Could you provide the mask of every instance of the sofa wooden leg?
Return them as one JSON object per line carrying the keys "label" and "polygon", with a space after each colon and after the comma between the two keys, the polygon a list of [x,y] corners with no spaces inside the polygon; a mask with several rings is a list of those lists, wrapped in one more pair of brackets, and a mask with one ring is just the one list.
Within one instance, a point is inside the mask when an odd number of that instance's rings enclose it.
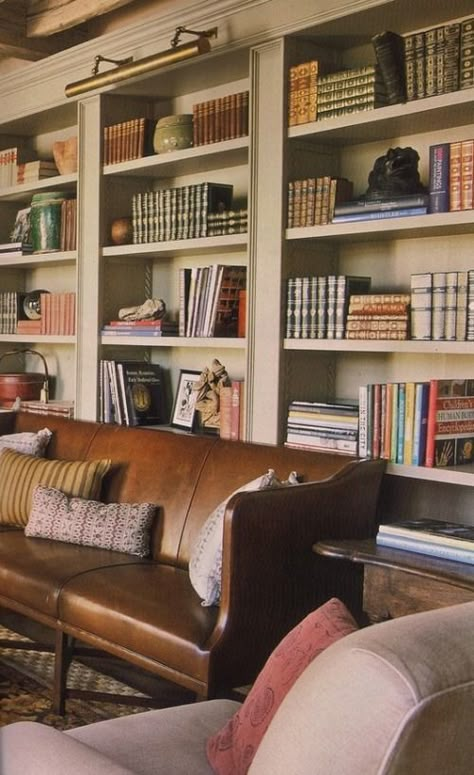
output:
{"label": "sofa wooden leg", "polygon": [[55,654],[54,679],[52,703],[53,711],[59,715],[64,715],[67,692],[67,678],[69,667],[71,663],[73,655],[73,645],[74,639],[61,631],[57,631],[55,642]]}

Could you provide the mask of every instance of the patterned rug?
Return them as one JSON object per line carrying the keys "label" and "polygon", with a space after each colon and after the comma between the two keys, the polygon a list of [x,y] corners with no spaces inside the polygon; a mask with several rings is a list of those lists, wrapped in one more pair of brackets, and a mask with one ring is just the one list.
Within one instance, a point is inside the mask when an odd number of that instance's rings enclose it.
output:
{"label": "patterned rug", "polygon": [[[110,718],[149,710],[148,695],[117,679],[104,674],[79,662],[73,661],[68,674],[68,688],[122,695],[128,698],[128,704],[117,702],[100,701],[78,698],[69,698],[66,702],[66,714],[62,717],[51,711],[51,687],[53,682],[54,658],[52,653],[8,648],[0,648],[0,726],[17,721],[38,721],[62,730]],[[187,699],[183,692],[163,681],[163,706],[176,704]],[[29,641],[29,639],[0,626],[0,639],[19,640]],[[144,705],[139,704],[142,697]],[[161,705],[159,697],[156,704]],[[137,698],[136,702],[130,698]]]}

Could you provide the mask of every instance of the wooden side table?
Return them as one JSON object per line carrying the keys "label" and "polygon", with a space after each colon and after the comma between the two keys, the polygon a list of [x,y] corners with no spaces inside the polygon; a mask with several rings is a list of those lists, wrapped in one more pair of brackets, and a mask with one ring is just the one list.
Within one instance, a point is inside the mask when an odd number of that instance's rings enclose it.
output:
{"label": "wooden side table", "polygon": [[319,542],[312,547],[316,554],[326,557],[363,564],[364,568],[364,581],[363,608],[371,623],[422,611],[474,600],[474,565],[450,561],[421,554],[376,545],[375,539],[364,540],[328,540]]}

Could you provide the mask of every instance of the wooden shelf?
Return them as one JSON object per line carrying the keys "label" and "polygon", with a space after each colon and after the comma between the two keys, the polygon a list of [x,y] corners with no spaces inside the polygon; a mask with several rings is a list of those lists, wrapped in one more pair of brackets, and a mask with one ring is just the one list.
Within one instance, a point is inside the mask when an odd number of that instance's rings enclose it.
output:
{"label": "wooden shelf", "polygon": [[30,201],[33,194],[37,192],[41,192],[51,190],[64,190],[68,192],[75,190],[78,178],[77,173],[65,175],[59,175],[52,177],[43,179],[29,185],[23,184],[2,188],[0,191],[0,201],[23,202]]}
{"label": "wooden shelf", "polygon": [[248,234],[244,233],[224,236],[177,240],[133,245],[110,246],[102,248],[102,255],[109,258],[120,257],[143,257],[148,258],[153,255],[168,257],[178,254],[183,255],[202,255],[241,250],[246,249]]}
{"label": "wooden shelf", "polygon": [[386,471],[388,475],[434,482],[445,483],[474,487],[474,464],[442,468],[438,467],[429,468],[422,466],[412,466],[388,463]]}
{"label": "wooden shelf", "polygon": [[178,174],[192,174],[198,172],[205,172],[221,168],[246,164],[248,160],[249,137],[243,137],[232,140],[161,154],[157,154],[139,159],[105,166],[103,170],[104,176],[155,177],[172,177]]}
{"label": "wooden shelf", "polygon": [[227,349],[243,349],[246,345],[246,339],[242,338],[196,337],[170,337],[164,336],[160,337],[150,336],[117,336],[101,336],[101,345],[109,345],[151,347],[198,348]]}
{"label": "wooden shelf", "polygon": [[31,268],[48,266],[53,265],[57,266],[76,263],[77,259],[77,251],[58,252],[53,253],[22,255],[15,257],[2,257],[0,253],[0,267],[14,267]]}
{"label": "wooden shelf", "polygon": [[413,340],[397,341],[361,340],[301,339],[284,339],[284,350],[352,352],[402,353],[415,355],[424,354],[465,355],[474,355],[474,342],[460,341],[417,341]]}

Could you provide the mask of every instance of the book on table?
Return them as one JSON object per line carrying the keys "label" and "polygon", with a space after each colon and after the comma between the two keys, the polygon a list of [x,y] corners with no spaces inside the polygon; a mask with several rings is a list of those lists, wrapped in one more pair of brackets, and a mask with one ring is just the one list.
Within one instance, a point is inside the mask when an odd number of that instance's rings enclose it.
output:
{"label": "book on table", "polygon": [[408,520],[392,523],[380,524],[376,539],[378,545],[384,546],[470,564],[474,564],[474,526],[444,520],[424,519]]}

